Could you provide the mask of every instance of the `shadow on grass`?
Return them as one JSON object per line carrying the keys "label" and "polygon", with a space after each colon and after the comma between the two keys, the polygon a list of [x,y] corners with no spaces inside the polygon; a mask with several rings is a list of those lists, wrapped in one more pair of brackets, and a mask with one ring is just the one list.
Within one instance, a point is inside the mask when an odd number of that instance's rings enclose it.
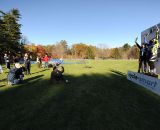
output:
{"label": "shadow on grass", "polygon": [[112,70],[111,69],[111,73],[101,74],[83,75],[75,77],[67,74],[65,78],[71,82],[68,84],[63,83],[56,84],[52,84],[47,80],[43,79],[43,75],[40,75],[33,79],[28,79],[27,82],[12,89],[0,93],[0,129],[13,129],[11,130],[21,129],[25,130],[32,129],[45,130],[43,129],[51,130],[55,129],[64,130],[86,130],[125,129],[159,129],[160,125],[160,115],[156,113],[160,113],[160,98],[144,89],[139,87],[132,83],[127,80],[125,75],[118,71]]}
{"label": "shadow on grass", "polygon": [[25,80],[24,81],[25,83],[30,81],[33,80],[43,77],[45,75],[38,75],[33,77],[32,77]]}
{"label": "shadow on grass", "polygon": [[116,74],[121,76],[126,77],[126,74],[122,72],[112,69],[110,71]]}
{"label": "shadow on grass", "polygon": [[[21,90],[26,88],[24,87],[29,87],[34,85],[34,83],[39,82],[37,81],[41,80],[44,75],[36,75],[38,76],[31,77],[22,81],[23,82],[16,85],[8,85],[7,89],[3,90],[0,91],[0,94],[8,93],[7,94],[14,91],[15,93],[18,89],[18,91],[22,91]],[[0,87],[6,87],[6,84],[5,84]]]}
{"label": "shadow on grass", "polygon": [[37,72],[33,73],[30,74],[35,74],[43,72],[48,70],[50,69],[44,69]]}
{"label": "shadow on grass", "polygon": [[7,78],[5,78],[1,80],[0,81],[1,82],[7,81]]}
{"label": "shadow on grass", "polygon": [[0,85],[0,87],[4,87],[6,85]]}
{"label": "shadow on grass", "polygon": [[89,69],[94,67],[90,66],[85,66],[84,68],[85,68]]}

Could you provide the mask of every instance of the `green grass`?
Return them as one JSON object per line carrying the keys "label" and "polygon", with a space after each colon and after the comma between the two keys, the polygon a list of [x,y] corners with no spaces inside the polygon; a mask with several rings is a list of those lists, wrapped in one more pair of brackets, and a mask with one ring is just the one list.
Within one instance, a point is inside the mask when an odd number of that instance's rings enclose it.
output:
{"label": "green grass", "polygon": [[28,76],[25,76],[24,82],[25,83],[13,86],[7,86],[5,79],[7,70],[1,75],[0,90],[0,129],[3,130],[54,130],[94,130],[129,129],[148,129],[148,130],[160,128],[160,97],[145,89],[131,82],[126,79],[126,74],[128,70],[137,71],[137,61],[117,60],[101,60],[93,61],[89,60],[86,64],[68,64],[64,65],[65,69],[65,78],[69,80],[69,85],[61,82],[57,83],[51,83],[49,80],[51,70],[37,69],[36,65],[31,67],[32,75]]}

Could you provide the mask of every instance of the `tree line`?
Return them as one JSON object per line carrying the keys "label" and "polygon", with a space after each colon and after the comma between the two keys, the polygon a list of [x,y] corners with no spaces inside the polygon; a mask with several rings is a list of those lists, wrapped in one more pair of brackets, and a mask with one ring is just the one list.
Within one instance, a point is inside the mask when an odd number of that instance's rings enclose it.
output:
{"label": "tree line", "polygon": [[22,35],[21,30],[21,26],[22,26],[19,22],[19,21],[21,17],[20,13],[18,9],[13,9],[8,12],[0,11],[0,62],[4,61],[3,60],[3,57],[5,53],[10,54],[8,55],[23,57],[23,53],[28,52],[32,54],[33,60],[35,59],[37,55],[42,56],[43,56],[47,53],[50,56],[54,58],[68,58],[73,59],[77,58],[88,59],[106,59],[110,58],[119,59],[137,59],[139,55],[139,51],[137,47],[135,45],[131,46],[127,43],[125,43],[122,47],[112,48],[97,47],[92,45],[90,45],[83,43],[76,43],[71,46],[67,46],[69,45],[66,40],[62,40],[54,44],[46,45],[38,45],[38,43],[29,43],[26,38]]}
{"label": "tree line", "polygon": [[44,45],[30,44],[28,44],[24,45],[25,50],[31,53],[34,59],[35,59],[37,55],[42,57],[43,56],[47,53],[50,57],[54,58],[58,58],[77,59],[115,59],[138,59],[139,57],[139,50],[136,45],[131,46],[127,43],[125,43],[122,47],[112,48],[102,48],[91,45],[88,45],[84,43],[79,43],[73,44],[70,48],[66,40],[60,40],[62,41],[55,43],[57,44]]}

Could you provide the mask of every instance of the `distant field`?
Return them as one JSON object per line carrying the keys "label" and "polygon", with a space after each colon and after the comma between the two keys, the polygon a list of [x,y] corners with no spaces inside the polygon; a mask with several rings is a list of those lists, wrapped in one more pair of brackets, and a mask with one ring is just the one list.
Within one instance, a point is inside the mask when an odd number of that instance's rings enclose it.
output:
{"label": "distant field", "polygon": [[33,65],[31,69],[32,75],[28,76],[25,76],[24,82],[25,83],[13,86],[7,86],[5,79],[6,79],[7,70],[4,70],[4,74],[0,74],[0,129],[15,130],[32,130],[30,129],[39,130],[79,130],[99,130],[122,129],[148,129],[148,130],[160,128],[160,97],[141,87],[130,82],[126,78],[126,74],[128,70],[137,71],[138,64],[136,60],[132,61],[122,60],[89,60],[84,64],[64,64],[65,70],[64,74],[65,78],[69,80],[69,85],[61,82],[57,83],[52,83],[49,81],[51,69],[38,69],[36,65]]}

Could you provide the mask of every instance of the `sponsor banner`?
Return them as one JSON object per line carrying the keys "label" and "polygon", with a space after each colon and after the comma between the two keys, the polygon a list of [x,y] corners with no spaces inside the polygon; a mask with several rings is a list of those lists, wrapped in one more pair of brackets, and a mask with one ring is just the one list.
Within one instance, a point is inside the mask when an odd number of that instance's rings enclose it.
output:
{"label": "sponsor banner", "polygon": [[[147,29],[142,32],[141,33],[141,45],[143,43],[147,43],[151,40],[155,39],[156,37],[157,25],[160,30],[160,23],[158,24],[153,26]],[[160,74],[160,44],[159,47],[157,51],[158,54],[157,55],[158,57],[156,61],[155,62],[156,73]],[[160,42],[160,35],[159,37],[159,44]]]}
{"label": "sponsor banner", "polygon": [[[146,43],[147,41],[147,43],[151,40],[152,40],[156,37],[157,25],[160,30],[160,23],[158,24],[153,26],[147,29],[142,32],[141,33],[141,43]],[[160,43],[160,38],[159,41]]]}
{"label": "sponsor banner", "polygon": [[159,95],[160,95],[160,80],[156,78],[149,76],[143,74],[130,71],[128,71],[127,78],[129,80],[148,89],[153,92]]}

